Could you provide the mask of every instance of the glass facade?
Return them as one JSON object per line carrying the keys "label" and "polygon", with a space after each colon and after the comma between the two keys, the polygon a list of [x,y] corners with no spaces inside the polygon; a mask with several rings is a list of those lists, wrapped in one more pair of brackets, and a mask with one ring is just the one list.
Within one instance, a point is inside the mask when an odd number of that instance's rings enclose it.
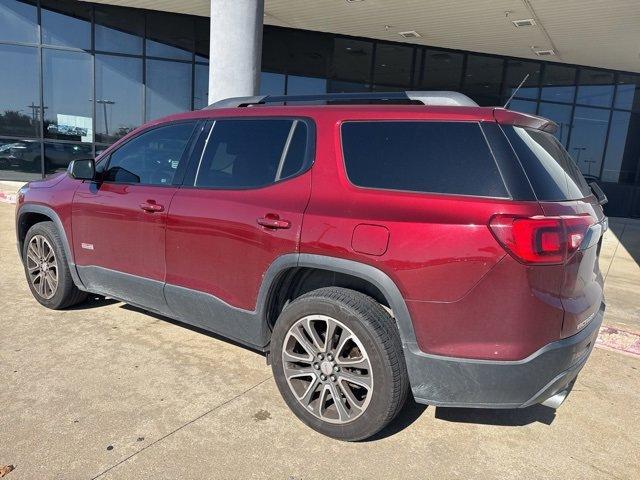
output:
{"label": "glass facade", "polygon": [[[0,61],[4,67],[0,82],[0,178],[27,180],[64,168],[69,161],[84,155],[94,155],[145,121],[175,112],[205,107],[208,95],[209,20],[205,18],[63,0],[0,0]],[[502,105],[528,73],[528,79],[515,95],[509,108],[550,118],[559,124],[557,136],[587,176],[600,181],[611,202],[607,207],[609,215],[640,216],[640,74],[522,59],[266,26],[264,30],[261,94],[304,94],[340,92],[446,89],[464,92],[482,105]]]}
{"label": "glass facade", "polygon": [[31,180],[64,169],[72,159],[93,156],[146,121],[173,113],[203,107],[207,104],[209,28],[208,19],[65,0],[0,0],[0,61],[3,65],[0,83],[0,179]]}

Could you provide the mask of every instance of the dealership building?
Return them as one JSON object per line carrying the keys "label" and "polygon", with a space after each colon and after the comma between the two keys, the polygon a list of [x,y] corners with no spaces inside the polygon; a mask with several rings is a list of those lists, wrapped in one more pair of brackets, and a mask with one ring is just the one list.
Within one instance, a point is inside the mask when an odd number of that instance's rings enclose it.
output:
{"label": "dealership building", "polygon": [[454,2],[441,0],[227,0],[117,0],[94,2],[62,0],[0,0],[0,179],[31,181],[65,168],[70,160],[96,155],[131,130],[149,120],[177,112],[202,108],[222,97],[257,94],[302,94],[420,90],[452,90],[464,93],[481,105],[503,105],[512,94],[511,109],[547,117],[558,123],[557,135],[586,176],[598,181],[609,197],[608,215],[640,217],[640,3],[636,0],[463,0]]}

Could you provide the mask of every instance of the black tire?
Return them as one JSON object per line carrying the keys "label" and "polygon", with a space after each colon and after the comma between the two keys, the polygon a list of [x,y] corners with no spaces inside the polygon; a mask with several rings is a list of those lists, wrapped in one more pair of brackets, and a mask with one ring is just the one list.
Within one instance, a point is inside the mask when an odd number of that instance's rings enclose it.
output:
{"label": "black tire", "polygon": [[[344,441],[356,441],[365,439],[375,434],[385,427],[401,410],[406,400],[408,389],[408,380],[401,342],[394,320],[382,306],[370,297],[349,289],[334,287],[316,289],[298,298],[283,309],[274,328],[271,343],[272,369],[276,383],[285,401],[298,418],[311,428],[327,436]],[[306,409],[292,392],[285,374],[283,356],[284,343],[290,329],[300,320],[311,315],[323,315],[339,321],[355,335],[365,349],[371,368],[372,387],[370,400],[365,410],[352,420],[345,423],[332,423],[323,420]]]}
{"label": "black tire", "polygon": [[[45,307],[56,310],[63,309],[79,303],[85,300],[88,295],[86,292],[79,290],[76,286],[70,273],[67,259],[60,236],[56,227],[53,222],[48,221],[38,223],[32,226],[28,231],[25,238],[22,251],[23,261],[27,282],[32,293],[36,300]],[[53,249],[57,265],[57,289],[51,298],[44,298],[36,289],[31,279],[28,271],[27,254],[30,242],[36,235],[40,235],[46,239]]]}

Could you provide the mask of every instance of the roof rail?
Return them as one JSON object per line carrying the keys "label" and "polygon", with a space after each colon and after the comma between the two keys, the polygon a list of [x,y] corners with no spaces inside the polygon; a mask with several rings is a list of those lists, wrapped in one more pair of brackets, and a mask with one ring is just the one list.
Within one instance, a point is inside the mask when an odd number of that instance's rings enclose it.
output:
{"label": "roof rail", "polygon": [[239,97],[228,98],[211,104],[204,109],[212,109],[245,107],[277,103],[312,103],[317,102],[336,103],[369,102],[395,104],[418,103],[429,106],[467,106],[478,107],[477,103],[467,96],[461,93],[452,91],[408,91],[404,92],[374,92],[352,93],[336,93],[312,95],[286,95],[276,96],[270,95]]}

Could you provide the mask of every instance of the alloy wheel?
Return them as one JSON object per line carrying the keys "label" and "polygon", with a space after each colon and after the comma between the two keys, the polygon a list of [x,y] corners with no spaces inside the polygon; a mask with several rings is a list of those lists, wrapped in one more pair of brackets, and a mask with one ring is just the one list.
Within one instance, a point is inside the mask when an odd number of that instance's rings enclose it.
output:
{"label": "alloy wheel", "polygon": [[35,235],[29,242],[27,250],[27,256],[26,260],[29,279],[34,289],[40,297],[47,299],[51,299],[56,293],[58,286],[58,265],[54,250],[48,240],[43,235]]}
{"label": "alloy wheel", "polygon": [[341,322],[331,317],[323,315],[310,315],[302,318],[294,323],[286,334],[282,351],[282,359],[284,374],[290,389],[297,400],[305,409],[321,420],[331,423],[340,424],[351,422],[364,413],[370,403],[373,390],[373,374],[369,357],[362,343],[352,331]]}

